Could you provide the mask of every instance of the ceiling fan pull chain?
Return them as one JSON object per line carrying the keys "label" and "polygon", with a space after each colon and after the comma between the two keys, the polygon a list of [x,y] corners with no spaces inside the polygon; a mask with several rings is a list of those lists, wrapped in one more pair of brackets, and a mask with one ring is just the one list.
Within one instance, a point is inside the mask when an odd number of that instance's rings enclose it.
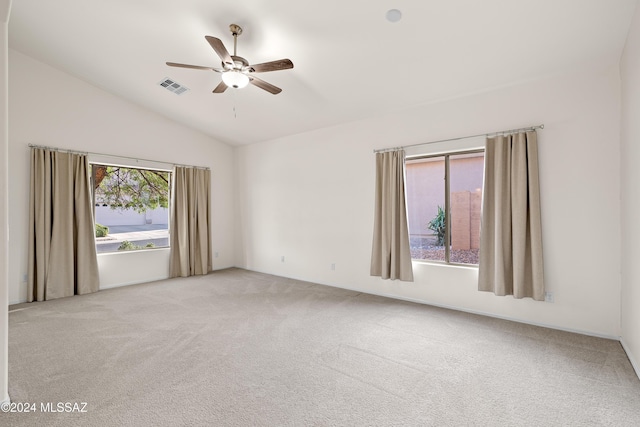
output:
{"label": "ceiling fan pull chain", "polygon": [[233,109],[234,119],[237,119],[237,113],[236,106],[237,96],[234,90],[232,97],[233,95]]}

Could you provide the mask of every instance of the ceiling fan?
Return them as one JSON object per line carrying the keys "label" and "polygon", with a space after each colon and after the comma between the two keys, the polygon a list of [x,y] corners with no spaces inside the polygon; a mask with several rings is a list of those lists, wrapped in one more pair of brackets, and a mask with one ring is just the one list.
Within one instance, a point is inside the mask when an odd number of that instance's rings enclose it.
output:
{"label": "ceiling fan", "polygon": [[230,55],[221,40],[215,37],[209,36],[205,36],[205,38],[222,61],[222,68],[217,68],[169,62],[165,62],[169,66],[214,71],[222,74],[222,80],[218,86],[213,90],[213,93],[222,93],[229,87],[238,88],[242,88],[250,83],[275,95],[283,90],[253,75],[259,73],[289,69],[293,68],[293,64],[291,60],[287,59],[282,59],[254,65],[250,65],[247,60],[241,57],[237,56],[237,37],[242,34],[242,28],[235,24],[231,24],[229,28],[234,38],[234,44],[233,55]]}

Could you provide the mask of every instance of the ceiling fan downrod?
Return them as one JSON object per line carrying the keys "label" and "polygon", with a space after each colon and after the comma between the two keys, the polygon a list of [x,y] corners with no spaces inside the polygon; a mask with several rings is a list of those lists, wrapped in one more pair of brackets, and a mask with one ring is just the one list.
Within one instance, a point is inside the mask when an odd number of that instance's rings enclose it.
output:
{"label": "ceiling fan downrod", "polygon": [[235,24],[230,24],[229,28],[234,38],[234,51],[233,56],[237,56],[237,36],[241,35],[243,30],[242,29],[239,25]]}

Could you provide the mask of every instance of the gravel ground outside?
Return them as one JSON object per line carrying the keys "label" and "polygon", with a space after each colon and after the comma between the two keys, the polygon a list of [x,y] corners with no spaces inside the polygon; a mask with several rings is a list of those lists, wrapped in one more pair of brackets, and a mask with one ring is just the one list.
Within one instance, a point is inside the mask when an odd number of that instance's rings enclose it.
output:
{"label": "gravel ground outside", "polygon": [[[424,237],[410,237],[410,246],[412,259],[418,259],[440,261],[445,261],[445,250],[444,246],[437,246],[435,237],[430,236]],[[454,263],[473,264],[478,264],[479,256],[479,249],[461,250],[456,250],[450,249],[450,262]]]}

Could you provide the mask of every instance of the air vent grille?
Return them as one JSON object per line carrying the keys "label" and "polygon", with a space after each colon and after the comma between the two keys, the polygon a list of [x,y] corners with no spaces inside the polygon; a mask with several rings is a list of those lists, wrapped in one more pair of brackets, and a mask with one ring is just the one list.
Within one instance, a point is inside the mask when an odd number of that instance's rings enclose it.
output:
{"label": "air vent grille", "polygon": [[172,79],[168,78],[164,78],[159,84],[160,86],[165,88],[171,92],[175,93],[175,94],[179,95],[183,94],[189,90],[188,88],[176,82]]}

